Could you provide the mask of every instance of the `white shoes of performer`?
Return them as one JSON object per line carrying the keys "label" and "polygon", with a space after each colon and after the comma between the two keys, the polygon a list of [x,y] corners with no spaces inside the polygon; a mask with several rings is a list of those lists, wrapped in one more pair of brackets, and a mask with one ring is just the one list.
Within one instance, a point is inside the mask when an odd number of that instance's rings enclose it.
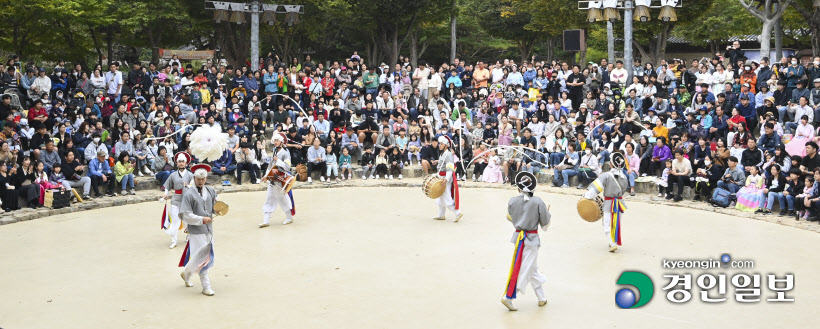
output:
{"label": "white shoes of performer", "polygon": [[291,224],[293,221],[293,219],[291,218],[287,218],[282,224],[284,225]]}
{"label": "white shoes of performer", "polygon": [[538,302],[538,306],[545,306],[547,304],[547,300],[543,300],[545,301],[540,301]]}
{"label": "white shoes of performer", "polygon": [[610,245],[609,252],[613,253],[618,250],[618,246],[616,245]]}
{"label": "white shoes of performer", "polygon": [[202,290],[202,294],[206,295],[207,296],[213,296],[215,293],[212,289],[208,288],[206,288]]}
{"label": "white shoes of performer", "polygon": [[169,249],[174,249],[176,246],[176,242],[172,242],[169,246]]}
{"label": "white shoes of performer", "polygon": [[454,221],[455,222],[459,222],[459,220],[463,217],[464,213],[462,212],[458,214]]}
{"label": "white shoes of performer", "polygon": [[269,223],[263,223],[265,222],[258,224],[258,227],[261,228],[267,227],[270,226]]}
{"label": "white shoes of performer", "polygon": [[194,284],[190,283],[190,277],[186,276],[186,275],[184,271],[180,274],[184,282],[186,287],[193,287],[193,285]]}
{"label": "white shoes of performer", "polygon": [[501,301],[501,303],[511,311],[517,311],[518,309],[514,307],[514,306],[511,299],[506,298],[502,298]]}
{"label": "white shoes of performer", "polygon": [[443,217],[435,217],[432,219],[437,220],[445,220],[445,217],[441,216]]}

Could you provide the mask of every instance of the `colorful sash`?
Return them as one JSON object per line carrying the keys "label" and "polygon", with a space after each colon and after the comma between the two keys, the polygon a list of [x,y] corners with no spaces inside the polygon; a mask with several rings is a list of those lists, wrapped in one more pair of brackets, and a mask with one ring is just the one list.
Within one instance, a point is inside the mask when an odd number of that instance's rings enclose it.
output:
{"label": "colorful sash", "polygon": [[186,267],[186,272],[188,271],[191,273],[198,273],[204,270],[211,268],[213,265],[215,257],[214,256],[213,244],[209,243],[201,249],[207,249],[207,254],[203,250],[199,250],[195,256],[196,266],[195,268],[188,269],[188,264],[191,259],[190,240],[186,245],[185,249],[179,263],[178,267]]}
{"label": "colorful sash", "polygon": [[523,252],[525,240],[528,234],[537,234],[538,230],[527,231],[517,230],[518,235],[512,263],[506,287],[506,292],[505,294],[506,298],[512,299],[516,298],[517,292],[517,283],[523,259]]}
{"label": "colorful sash", "polygon": [[292,190],[288,191],[288,193],[291,203],[291,215],[294,216],[295,214],[295,205],[293,197]]}
{"label": "colorful sash", "polygon": [[167,203],[166,203],[164,207],[162,216],[161,221],[161,228],[162,230],[166,229],[165,223],[166,219],[170,217],[168,214]]}
{"label": "colorful sash", "polygon": [[[458,210],[459,208],[459,192],[458,187],[457,180],[455,177],[452,182],[451,191],[451,197],[453,198],[455,205],[455,209]],[[444,177],[445,177],[446,180],[446,171],[441,171],[443,172],[439,172],[439,176]]]}
{"label": "colorful sash", "polygon": [[622,197],[613,198],[607,197],[604,199],[612,201],[611,206],[611,224],[610,235],[613,242],[617,243],[618,246],[622,245],[620,225],[621,219],[621,215],[626,209],[622,201]]}

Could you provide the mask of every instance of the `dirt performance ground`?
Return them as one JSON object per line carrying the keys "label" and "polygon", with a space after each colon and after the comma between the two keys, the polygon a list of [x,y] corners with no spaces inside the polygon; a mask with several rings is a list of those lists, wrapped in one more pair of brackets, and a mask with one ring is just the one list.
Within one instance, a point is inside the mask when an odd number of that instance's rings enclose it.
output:
{"label": "dirt performance ground", "polygon": [[[816,305],[820,304],[818,234],[781,225],[701,211],[628,201],[622,228],[623,247],[615,254],[609,254],[600,222],[586,224],[576,215],[577,196],[538,194],[551,205],[552,225],[541,234],[542,248],[537,262],[548,279],[544,287],[550,303],[539,309],[531,289],[516,300],[519,312],[509,312],[500,304],[513,251],[511,224],[505,220],[507,201],[516,194],[512,190],[462,189],[461,198],[465,217],[459,223],[432,220],[438,211],[433,201],[426,198],[418,188],[377,188],[294,190],[297,212],[295,224],[281,226],[282,212],[275,213],[272,227],[258,229],[265,192],[226,194],[220,198],[231,205],[230,214],[215,223],[216,258],[210,277],[216,296],[202,296],[197,277],[192,288],[184,287],[177,265],[185,245],[168,250],[169,238],[160,229],[161,204],[156,202],[72,213],[0,227],[0,328],[166,328],[182,326],[216,328],[508,328],[520,327],[561,328],[684,328],[707,327],[742,328],[805,327],[817,319]],[[695,287],[692,301],[679,306],[666,300],[664,273],[719,273],[715,270],[671,270],[662,268],[663,259],[718,259],[722,253],[756,262],[748,274],[795,274],[795,288],[788,294],[797,301],[781,304],[764,302],[774,293],[762,286],[764,301],[746,306],[736,302],[729,282],[727,301],[713,306],[700,301]],[[640,270],[654,279],[655,296],[648,305],[626,311],[615,306],[616,280],[624,270]],[[724,270],[729,276],[742,271]]]}

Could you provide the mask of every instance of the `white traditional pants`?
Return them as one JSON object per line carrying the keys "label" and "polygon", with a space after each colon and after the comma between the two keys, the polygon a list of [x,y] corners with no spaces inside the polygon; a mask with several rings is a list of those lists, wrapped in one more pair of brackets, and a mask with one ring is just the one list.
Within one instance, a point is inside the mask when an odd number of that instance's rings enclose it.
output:
{"label": "white traditional pants", "polygon": [[189,260],[184,269],[186,277],[189,277],[198,272],[203,290],[211,288],[208,273],[209,269],[213,266],[214,262],[212,251],[213,235],[209,233],[207,234],[188,234],[188,245],[190,256]]}
{"label": "white traditional pants", "polygon": [[546,280],[546,278],[543,274],[539,272],[537,264],[537,258],[539,247],[530,245],[525,243],[523,253],[522,262],[516,287],[518,293],[523,294],[526,288],[528,283],[531,285],[539,301],[545,301],[546,299],[542,287]]}
{"label": "white traditional pants", "polygon": [[184,228],[184,224],[180,216],[179,211],[179,206],[169,205],[169,214],[166,219],[166,226],[165,233],[171,236],[172,243],[176,243],[179,230]]}
{"label": "white traditional pants", "polygon": [[284,193],[280,186],[268,184],[266,199],[263,209],[264,216],[263,221],[264,224],[269,224],[269,222],[271,215],[278,207],[282,209],[288,219],[292,218],[291,212],[292,206],[290,198],[288,194]]}
{"label": "white traditional pants", "polygon": [[444,177],[442,177],[446,179],[446,188],[444,192],[440,197],[436,199],[436,203],[439,208],[439,212],[438,217],[445,217],[446,209],[450,209],[454,214],[459,215],[461,211],[455,208],[455,201],[452,195],[452,189],[453,171],[447,171]]}

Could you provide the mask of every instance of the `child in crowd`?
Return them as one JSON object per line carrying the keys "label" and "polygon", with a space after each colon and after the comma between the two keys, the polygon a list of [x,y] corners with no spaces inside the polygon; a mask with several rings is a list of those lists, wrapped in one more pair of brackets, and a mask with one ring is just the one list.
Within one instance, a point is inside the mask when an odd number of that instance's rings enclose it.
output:
{"label": "child in crowd", "polygon": [[[808,176],[805,178],[804,187],[802,193],[797,195],[795,199],[803,198],[803,199],[811,197],[814,183],[814,180],[812,176]],[[798,218],[808,219],[810,212],[808,208],[804,207],[803,206],[804,210],[799,211]]]}
{"label": "child in crowd", "polygon": [[[347,148],[342,148],[342,154],[339,158],[338,165],[341,176],[343,180],[345,179],[349,180],[352,179],[352,164],[351,166],[352,159]],[[347,173],[345,176],[345,172]]]}
{"label": "child in crowd", "polygon": [[48,174],[44,170],[44,162],[37,161],[35,165],[35,182],[33,183],[39,184],[40,188],[39,200],[39,204],[42,205],[44,204],[44,199],[46,189],[64,189],[64,187],[58,183],[52,182],[49,179]]}
{"label": "child in crowd", "polygon": [[407,153],[408,161],[407,165],[412,165],[412,159],[415,154],[417,160],[417,164],[421,165],[421,157],[420,153],[421,149],[421,142],[420,142],[417,134],[412,134],[408,143]]}
{"label": "child in crowd", "polygon": [[326,161],[327,167],[325,176],[329,179],[327,180],[330,181],[331,176],[332,172],[336,177],[336,181],[337,183],[341,181],[339,175],[339,163],[335,154],[332,149],[332,145],[326,145]]}
{"label": "child in crowd", "polygon": [[361,158],[363,172],[362,179],[369,179],[367,178],[373,179],[375,174],[375,157],[373,153],[372,146],[370,145],[365,145],[365,152]]}
{"label": "child in crowd", "polygon": [[492,150],[489,157],[488,164],[484,171],[482,175],[482,181],[489,183],[499,183],[503,181],[503,175],[501,169],[501,160],[497,154],[496,150]]}
{"label": "child in crowd", "polygon": [[670,159],[665,161],[666,167],[663,171],[661,177],[656,180],[656,185],[657,183],[659,193],[658,196],[662,198],[665,194],[666,187],[668,186],[668,181],[667,183],[669,173],[670,173],[672,166],[672,160]]}
{"label": "child in crowd", "polygon": [[375,157],[375,161],[376,169],[375,167],[376,174],[375,179],[379,179],[382,174],[387,178],[388,172],[388,166],[389,162],[384,148],[379,149],[379,155]]}
{"label": "child in crowd", "polygon": [[749,171],[750,175],[746,178],[746,184],[736,194],[737,198],[736,209],[747,212],[753,212],[758,209],[760,202],[763,197],[762,193],[765,183],[764,177],[760,173],[760,169],[756,166],[750,166]]}
{"label": "child in crowd", "polygon": [[403,167],[403,156],[399,151],[399,147],[392,147],[391,153],[389,157],[390,171],[389,179],[393,179],[394,175],[397,175],[400,180],[402,179],[402,173],[401,171]]}

